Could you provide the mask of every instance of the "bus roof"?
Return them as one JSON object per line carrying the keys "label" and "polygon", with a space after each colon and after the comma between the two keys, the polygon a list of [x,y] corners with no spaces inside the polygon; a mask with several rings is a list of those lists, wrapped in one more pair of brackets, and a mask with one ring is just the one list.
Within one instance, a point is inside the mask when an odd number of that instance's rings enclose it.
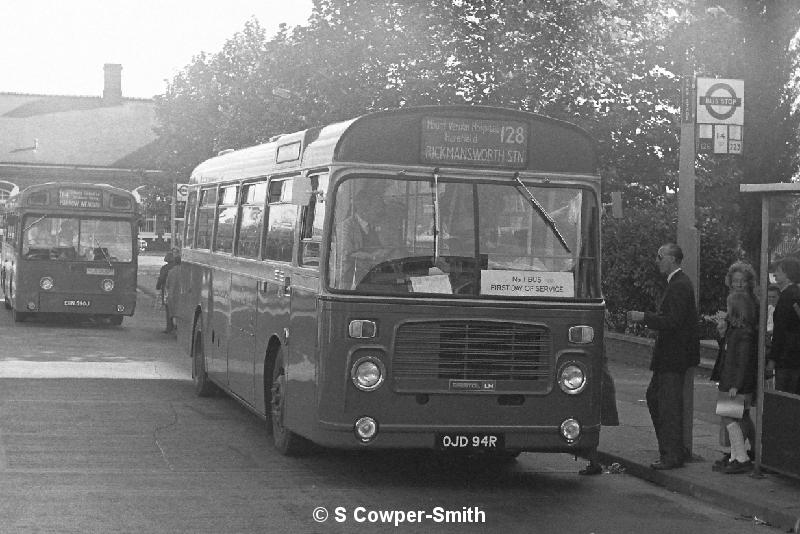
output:
{"label": "bus roof", "polygon": [[[459,106],[426,106],[370,113],[351,120],[279,136],[267,143],[221,154],[198,165],[191,175],[190,183],[205,183],[252,176],[262,176],[305,168],[321,167],[336,163],[359,163],[497,168],[546,172],[595,174],[597,165],[595,143],[584,130],[567,122],[528,112],[493,107],[463,105]],[[506,149],[514,146],[514,139],[526,139],[511,156],[506,157]]]}

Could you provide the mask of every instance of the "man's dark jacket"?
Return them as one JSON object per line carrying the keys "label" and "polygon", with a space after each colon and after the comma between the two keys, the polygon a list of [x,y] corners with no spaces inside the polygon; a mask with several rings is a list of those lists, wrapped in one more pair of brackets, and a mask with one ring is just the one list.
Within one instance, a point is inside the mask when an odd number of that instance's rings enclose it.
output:
{"label": "man's dark jacket", "polygon": [[688,368],[699,365],[699,351],[698,318],[693,287],[690,278],[680,269],[672,277],[668,284],[662,300],[656,313],[646,312],[644,322],[647,327],[658,331],[650,368],[655,372],[685,372]]}

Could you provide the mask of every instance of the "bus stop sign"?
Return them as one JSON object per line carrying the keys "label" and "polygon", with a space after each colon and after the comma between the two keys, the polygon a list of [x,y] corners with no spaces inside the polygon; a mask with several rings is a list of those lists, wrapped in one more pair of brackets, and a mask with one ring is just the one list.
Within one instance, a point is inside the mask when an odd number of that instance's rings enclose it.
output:
{"label": "bus stop sign", "polygon": [[697,124],[724,124],[743,125],[744,107],[744,80],[697,78]]}

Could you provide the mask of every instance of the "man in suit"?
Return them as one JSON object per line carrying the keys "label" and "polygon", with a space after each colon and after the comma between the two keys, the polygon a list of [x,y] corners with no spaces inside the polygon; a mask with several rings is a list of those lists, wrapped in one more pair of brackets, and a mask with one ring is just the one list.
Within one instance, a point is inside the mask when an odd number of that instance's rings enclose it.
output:
{"label": "man in suit", "polygon": [[659,271],[667,277],[667,287],[656,312],[629,311],[628,316],[630,321],[643,323],[647,327],[658,331],[654,347],[651,368],[653,374],[646,393],[646,399],[658,440],[660,459],[651,465],[652,469],[662,470],[682,467],[685,459],[683,428],[683,386],[687,370],[699,364],[699,353],[698,316],[692,282],[680,267],[683,257],[682,249],[672,242],[659,247],[657,258]]}

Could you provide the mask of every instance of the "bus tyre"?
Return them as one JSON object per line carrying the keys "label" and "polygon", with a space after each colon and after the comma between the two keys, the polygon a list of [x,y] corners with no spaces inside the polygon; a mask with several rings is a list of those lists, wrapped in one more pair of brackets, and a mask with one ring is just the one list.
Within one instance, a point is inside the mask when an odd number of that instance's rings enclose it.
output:
{"label": "bus tyre", "polygon": [[205,367],[205,362],[202,338],[202,331],[196,329],[194,333],[192,347],[192,377],[195,391],[198,396],[203,397],[208,397],[213,396],[216,392],[216,387],[209,379]]}
{"label": "bus tyre", "polygon": [[308,453],[310,443],[300,436],[285,428],[284,423],[284,416],[286,409],[287,398],[286,393],[286,378],[285,367],[282,354],[282,349],[278,349],[273,368],[271,388],[268,392],[270,401],[270,428],[275,448],[282,454],[288,456],[296,456]]}
{"label": "bus tyre", "polygon": [[28,313],[24,312],[20,312],[15,309],[12,309],[12,314],[13,320],[15,323],[22,322],[26,320],[28,316]]}

